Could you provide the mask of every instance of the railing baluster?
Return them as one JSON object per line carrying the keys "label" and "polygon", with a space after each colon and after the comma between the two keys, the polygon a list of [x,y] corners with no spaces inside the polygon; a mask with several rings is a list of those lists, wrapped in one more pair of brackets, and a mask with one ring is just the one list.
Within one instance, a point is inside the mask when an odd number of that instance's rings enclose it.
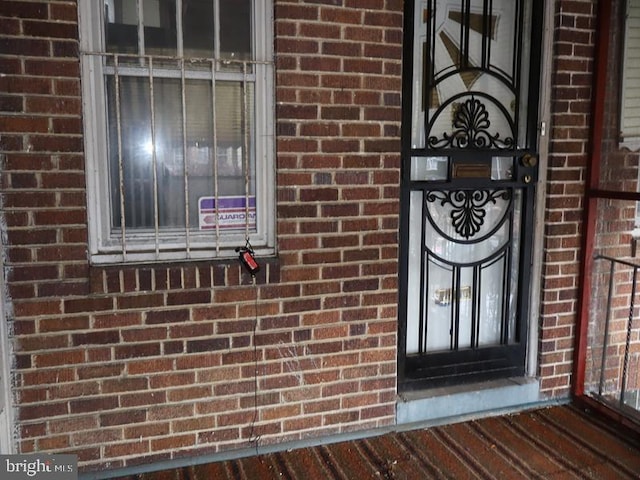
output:
{"label": "railing baluster", "polygon": [[615,266],[614,262],[610,262],[610,267],[608,291],[605,324],[605,328],[603,342],[603,347],[600,372],[599,390],[598,392],[601,397],[604,393],[606,361],[607,356],[606,354],[609,342],[609,334],[611,315],[611,306],[612,300],[613,282],[615,271]]}
{"label": "railing baluster", "polygon": [[[609,262],[606,308],[604,322],[604,331],[601,343],[602,347],[602,356],[600,360],[600,374],[597,394],[601,401],[625,415],[630,415],[630,407],[636,411],[632,416],[637,415],[637,406],[626,405],[626,395],[632,392],[627,390],[630,386],[630,381],[635,373],[630,373],[630,359],[632,350],[633,324],[636,316],[635,311],[635,302],[638,291],[638,272],[640,268],[640,264],[618,258],[598,254],[593,260]],[[614,310],[620,302],[618,297],[628,295],[628,310],[625,327],[625,341],[623,347],[618,339],[616,344],[613,339],[621,337],[622,330],[621,326],[614,329],[613,323],[616,319],[613,315]],[[612,365],[612,360],[615,360],[617,375],[613,386],[615,390],[610,391],[607,387],[608,375]],[[591,346],[592,350],[598,348],[597,335],[593,335],[594,341]],[[625,274],[620,285],[616,285],[616,278],[620,278],[619,274]],[[630,281],[630,292],[624,293],[624,288],[628,286]],[[617,270],[618,266],[628,267],[628,270]],[[618,286],[622,287],[617,297],[615,290]],[[599,316],[589,323],[597,323]],[[630,388],[638,388],[635,384]],[[608,353],[611,345],[612,352]]]}
{"label": "railing baluster", "polygon": [[636,265],[633,270],[632,290],[630,300],[629,313],[627,327],[625,347],[623,361],[622,382],[621,386],[620,403],[621,408],[624,404],[625,396],[627,385],[627,378],[630,346],[632,325],[634,317],[634,309],[636,292],[637,282],[637,274],[638,268]]}

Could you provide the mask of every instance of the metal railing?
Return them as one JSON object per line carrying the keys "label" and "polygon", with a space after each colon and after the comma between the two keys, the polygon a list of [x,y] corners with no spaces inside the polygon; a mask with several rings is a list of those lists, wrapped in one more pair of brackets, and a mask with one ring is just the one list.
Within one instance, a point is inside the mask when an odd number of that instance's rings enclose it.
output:
{"label": "metal railing", "polygon": [[589,342],[585,391],[610,407],[627,416],[640,418],[640,313],[636,304],[640,294],[639,274],[640,264],[628,259],[616,258],[604,255],[597,255],[594,259],[592,275],[592,289],[593,293],[589,326]]}

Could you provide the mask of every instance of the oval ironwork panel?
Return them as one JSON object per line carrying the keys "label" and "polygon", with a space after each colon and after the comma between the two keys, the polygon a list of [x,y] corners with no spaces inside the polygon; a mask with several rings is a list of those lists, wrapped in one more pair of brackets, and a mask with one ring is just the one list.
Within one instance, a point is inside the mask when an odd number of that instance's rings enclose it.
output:
{"label": "oval ironwork panel", "polygon": [[511,191],[506,189],[495,190],[486,189],[482,190],[428,191],[425,198],[427,203],[439,202],[441,206],[450,206],[449,216],[453,227],[456,233],[461,237],[468,240],[475,236],[481,229],[485,222],[485,218],[487,213],[487,205],[492,204],[496,204],[498,200],[510,200],[511,196]]}
{"label": "oval ironwork panel", "polygon": [[515,143],[512,137],[501,138],[499,133],[491,134],[489,130],[491,126],[488,109],[485,104],[473,96],[472,96],[463,102],[454,104],[453,123],[453,130],[451,134],[444,132],[441,138],[430,136],[428,140],[428,146],[435,149],[446,148],[484,148],[511,149]]}

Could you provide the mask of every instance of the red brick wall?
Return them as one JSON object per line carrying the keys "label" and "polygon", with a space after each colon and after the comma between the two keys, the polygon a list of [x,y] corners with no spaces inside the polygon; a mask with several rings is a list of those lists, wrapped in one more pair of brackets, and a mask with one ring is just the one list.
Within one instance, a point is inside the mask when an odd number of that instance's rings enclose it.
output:
{"label": "red brick wall", "polygon": [[552,107],[550,153],[548,161],[544,256],[539,357],[542,392],[552,397],[567,396],[570,392],[579,280],[579,268],[586,166],[589,159],[590,119],[597,2],[593,0],[557,0],[555,4],[555,35],[553,51],[552,82]]}
{"label": "red brick wall", "polygon": [[[139,463],[277,442],[390,425],[394,420],[396,368],[399,148],[403,1],[399,0],[275,1],[278,258],[266,260],[255,287],[235,260],[158,266],[97,268],[88,265],[84,163],[75,0],[22,1],[0,1],[0,148],[2,152],[2,214],[9,301],[8,319],[13,338],[19,450],[78,453],[84,469],[113,468]],[[553,57],[553,111],[548,175],[540,343],[540,370],[543,390],[548,396],[565,397],[569,392],[577,295],[583,189],[588,150],[595,0],[559,0],[554,3],[556,28]]]}
{"label": "red brick wall", "polygon": [[255,287],[236,261],[133,267],[91,267],[87,260],[87,220],[76,14],[75,1],[0,1],[0,123],[2,159],[2,194],[10,325],[15,353],[15,398],[20,452],[51,451],[78,454],[84,469],[115,468],[138,463],[331,434],[388,425],[394,422],[396,367],[399,153],[402,2],[389,0],[305,2],[276,0],[277,200],[278,258],[266,260]]}

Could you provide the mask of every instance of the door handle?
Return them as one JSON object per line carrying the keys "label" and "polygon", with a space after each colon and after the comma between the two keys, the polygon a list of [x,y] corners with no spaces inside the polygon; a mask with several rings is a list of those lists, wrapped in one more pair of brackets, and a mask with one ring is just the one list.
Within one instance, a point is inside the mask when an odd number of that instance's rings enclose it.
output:
{"label": "door handle", "polygon": [[537,156],[527,153],[521,158],[521,164],[526,167],[535,167],[537,164],[537,160],[538,162]]}

